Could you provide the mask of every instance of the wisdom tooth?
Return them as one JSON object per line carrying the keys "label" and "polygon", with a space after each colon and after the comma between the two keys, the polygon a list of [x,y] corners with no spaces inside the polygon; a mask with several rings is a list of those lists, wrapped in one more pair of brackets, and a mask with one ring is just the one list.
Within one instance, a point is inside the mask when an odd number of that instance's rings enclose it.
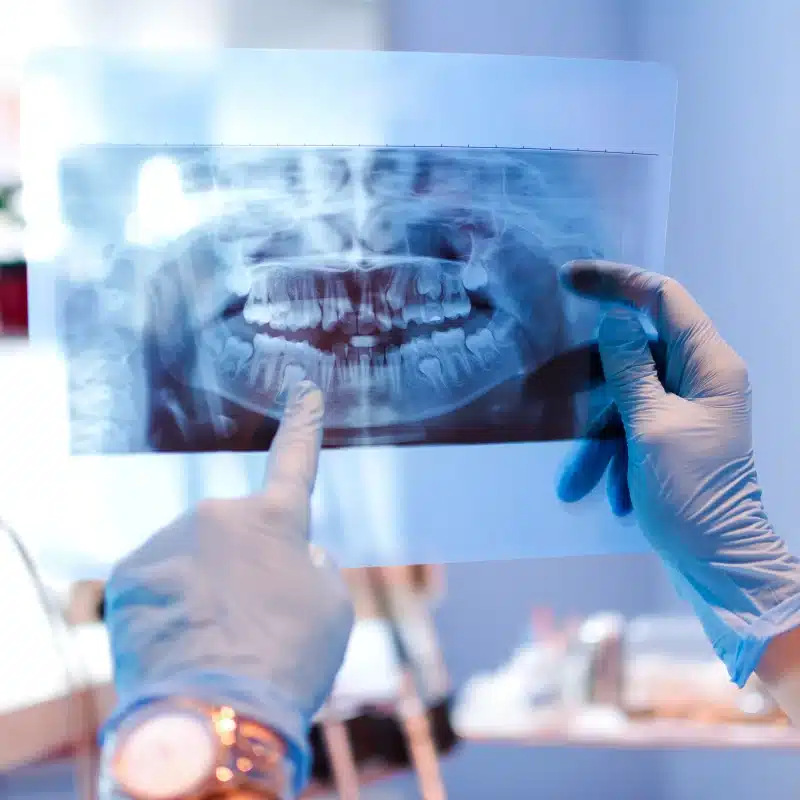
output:
{"label": "wisdom tooth", "polygon": [[240,372],[251,358],[254,352],[254,346],[250,343],[239,340],[232,337],[227,342],[220,357],[220,371],[228,377],[233,377]]}
{"label": "wisdom tooth", "polygon": [[496,313],[489,322],[488,330],[491,335],[496,346],[502,347],[514,345],[514,336],[517,326],[512,316],[500,313]]}
{"label": "wisdom tooth", "polygon": [[488,281],[488,274],[485,268],[480,264],[474,261],[471,261],[463,267],[461,275],[464,287],[469,291],[475,291],[485,286]]}
{"label": "wisdom tooth", "polygon": [[472,250],[469,262],[462,268],[461,279],[467,291],[475,291],[485,286],[488,282],[488,273],[484,265],[498,246],[492,241],[483,237],[472,235]]}
{"label": "wisdom tooth", "polygon": [[476,333],[466,337],[466,347],[479,361],[483,367],[488,367],[493,360],[496,354],[496,345],[492,335],[485,327]]}

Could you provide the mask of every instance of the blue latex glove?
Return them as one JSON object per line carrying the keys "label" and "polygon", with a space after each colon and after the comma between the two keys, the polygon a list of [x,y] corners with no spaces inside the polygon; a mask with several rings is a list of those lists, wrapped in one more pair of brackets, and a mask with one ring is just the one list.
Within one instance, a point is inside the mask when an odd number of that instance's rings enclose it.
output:
{"label": "blue latex glove", "polygon": [[209,500],[156,534],[115,568],[105,590],[118,705],[102,735],[112,732],[135,707],[170,697],[187,698],[214,705],[230,705],[240,714],[268,726],[285,739],[295,771],[297,793],[307,781],[310,763],[308,733],[312,718],[326,700],[344,656],[353,620],[352,606],[340,572],[328,561],[318,566],[312,559],[309,546],[310,497],[315,483],[322,432],[323,403],[321,391],[308,382],[300,382],[293,391],[269,454],[267,480],[263,493],[240,499]]}
{"label": "blue latex glove", "polygon": [[[558,490],[561,500],[575,502],[590,492],[608,468],[609,499],[618,514],[633,508],[643,533],[667,565],[678,591],[692,604],[710,640],[735,682],[742,687],[751,675],[771,638],[800,625],[800,565],[771,526],[765,512],[754,461],[751,431],[751,395],[746,366],[683,287],[672,279],[631,267],[600,262],[573,262],[562,269],[563,284],[581,296],[616,305],[604,318],[599,329],[599,345],[606,381],[616,408],[607,410],[597,426],[607,425],[618,412],[624,426],[625,440],[596,440],[583,443],[562,473]],[[665,384],[660,383],[638,311],[648,314],[666,348]]]}

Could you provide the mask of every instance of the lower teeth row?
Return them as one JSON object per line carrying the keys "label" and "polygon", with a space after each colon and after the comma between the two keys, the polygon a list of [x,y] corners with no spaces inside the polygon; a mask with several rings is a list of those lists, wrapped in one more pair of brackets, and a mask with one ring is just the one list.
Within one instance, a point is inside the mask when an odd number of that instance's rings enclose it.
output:
{"label": "lower teeth row", "polygon": [[254,389],[270,392],[302,376],[310,378],[325,391],[335,388],[349,389],[368,386],[379,391],[399,392],[411,380],[418,380],[440,389],[464,379],[470,374],[490,367],[499,354],[497,342],[488,327],[466,336],[461,329],[438,332],[429,337],[420,337],[400,346],[382,350],[374,349],[374,341],[368,342],[371,337],[356,337],[333,353],[320,351],[306,343],[288,341],[282,338],[258,334],[252,344],[233,337],[228,338],[221,348],[212,346],[212,356],[219,365],[220,372],[229,379],[245,377]]}

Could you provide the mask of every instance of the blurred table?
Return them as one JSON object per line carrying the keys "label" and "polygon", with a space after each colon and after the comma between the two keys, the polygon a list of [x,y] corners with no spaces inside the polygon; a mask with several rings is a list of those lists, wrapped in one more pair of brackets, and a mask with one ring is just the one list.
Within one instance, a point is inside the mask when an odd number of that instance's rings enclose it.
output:
{"label": "blurred table", "polygon": [[659,720],[632,722],[603,731],[586,727],[563,720],[524,735],[517,734],[504,736],[503,734],[481,735],[460,731],[461,736],[467,741],[537,747],[591,747],[631,749],[791,749],[800,748],[800,730],[778,725],[746,724],[735,725],[731,724],[719,725],[679,720]]}

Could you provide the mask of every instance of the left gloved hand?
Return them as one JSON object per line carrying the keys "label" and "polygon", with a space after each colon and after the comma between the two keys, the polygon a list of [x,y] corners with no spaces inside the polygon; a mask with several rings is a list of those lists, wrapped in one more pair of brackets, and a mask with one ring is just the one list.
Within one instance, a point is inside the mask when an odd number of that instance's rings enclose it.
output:
{"label": "left gloved hand", "polygon": [[[745,363],[723,338],[689,293],[674,280],[626,265],[592,261],[571,263],[561,271],[565,285],[580,295],[617,306],[601,322],[598,339],[605,379],[624,430],[624,438],[588,441],[565,470],[558,489],[562,500],[575,502],[590,491],[609,466],[609,496],[617,512],[633,508],[644,535],[664,561],[679,592],[691,602],[711,642],[735,682],[742,686],[758,666],[769,643],[776,637],[800,627],[800,562],[768,521],[756,470],[751,431],[751,392]],[[660,378],[648,338],[638,314],[648,313],[665,348],[664,379]]]}
{"label": "left gloved hand", "polygon": [[305,380],[295,387],[270,450],[266,486],[263,493],[239,499],[206,500],[194,510],[157,533],[115,568],[106,586],[106,605],[119,705],[102,733],[111,733],[134,708],[172,697],[232,707],[241,715],[265,725],[283,737],[295,767],[297,792],[306,782],[310,765],[308,737],[311,721],[328,696],[344,656],[353,621],[352,605],[341,574],[330,562],[314,563],[309,548],[310,497],[315,483],[322,433],[323,401],[321,391]]}

